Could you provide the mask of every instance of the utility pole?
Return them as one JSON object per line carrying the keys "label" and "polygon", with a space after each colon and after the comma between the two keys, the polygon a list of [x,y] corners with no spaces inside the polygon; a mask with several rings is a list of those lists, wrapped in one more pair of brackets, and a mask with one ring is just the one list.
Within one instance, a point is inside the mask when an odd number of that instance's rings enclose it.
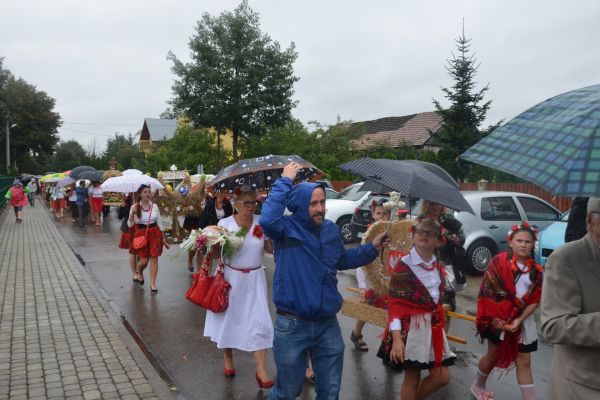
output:
{"label": "utility pole", "polygon": [[10,127],[9,122],[8,115],[7,113],[6,126],[6,171],[8,175],[10,171]]}

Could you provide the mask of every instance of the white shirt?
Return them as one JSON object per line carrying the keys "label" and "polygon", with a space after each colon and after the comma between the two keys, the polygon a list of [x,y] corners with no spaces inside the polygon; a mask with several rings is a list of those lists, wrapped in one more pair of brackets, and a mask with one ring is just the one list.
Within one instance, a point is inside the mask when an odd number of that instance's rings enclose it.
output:
{"label": "white shirt", "polygon": [[88,192],[92,197],[97,198],[103,197],[103,191],[101,188],[97,187],[98,188],[90,188]]}
{"label": "white shirt", "polygon": [[[525,274],[521,274],[515,284],[516,292],[516,296],[521,299],[527,292],[532,284],[529,273]],[[524,271],[526,267],[524,263],[517,262],[518,268],[522,271]]]}
{"label": "white shirt", "polygon": [[[437,303],[440,296],[439,287],[441,283],[440,275],[438,269],[428,270],[425,268],[430,268],[438,261],[434,255],[429,261],[424,261],[417,252],[415,247],[413,247],[408,254],[401,259],[405,264],[409,266],[412,271],[427,290],[435,303]],[[390,330],[401,330],[401,323],[400,319],[394,319],[390,324]]]}
{"label": "white shirt", "polygon": [[[137,214],[134,207],[131,207],[130,213],[130,217],[133,216],[133,222],[130,220],[128,220],[128,226],[131,227],[136,224],[144,224],[144,225],[156,223],[160,227],[162,221],[161,220],[160,212],[159,208],[157,204],[152,203],[151,210],[150,208],[146,211],[141,207],[141,218],[138,219]],[[152,213],[149,218],[150,211]]]}
{"label": "white shirt", "polygon": [[225,217],[225,212],[223,208],[219,209],[215,206],[216,216],[219,221]]}

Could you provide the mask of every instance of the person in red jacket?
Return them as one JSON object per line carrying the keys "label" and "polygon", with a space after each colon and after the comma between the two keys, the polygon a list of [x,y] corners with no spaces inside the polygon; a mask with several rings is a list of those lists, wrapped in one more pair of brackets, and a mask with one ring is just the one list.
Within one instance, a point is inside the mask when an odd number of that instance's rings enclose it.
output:
{"label": "person in red jacket", "polygon": [[10,200],[10,203],[14,210],[17,224],[22,222],[23,207],[29,204],[28,202],[26,193],[28,193],[30,189],[26,188],[24,189],[21,181],[16,179],[10,189],[6,192],[5,198]]}

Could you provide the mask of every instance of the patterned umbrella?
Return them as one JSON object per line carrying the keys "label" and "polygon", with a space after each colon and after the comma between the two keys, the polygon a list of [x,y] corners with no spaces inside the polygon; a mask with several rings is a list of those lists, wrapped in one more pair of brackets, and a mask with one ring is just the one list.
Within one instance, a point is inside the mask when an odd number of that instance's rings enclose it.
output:
{"label": "patterned umbrella", "polygon": [[253,187],[260,191],[269,191],[274,181],[281,176],[284,166],[291,162],[299,163],[302,168],[297,175],[296,182],[316,180],[324,176],[324,173],[317,168],[311,163],[296,155],[280,156],[282,155],[268,155],[251,159],[241,160],[223,169],[210,181],[210,185],[218,192],[232,192],[237,188],[244,185],[248,185]]}
{"label": "patterned umbrella", "polygon": [[64,178],[57,182],[57,186],[58,188],[62,188],[71,184],[75,183],[75,179],[72,178],[68,176]]}
{"label": "patterned umbrella", "polygon": [[508,173],[537,184],[555,195],[570,196],[600,196],[600,85],[594,85],[562,94],[549,99],[527,110],[513,119],[466,151],[460,158]]}
{"label": "patterned umbrella", "polygon": [[153,192],[160,189],[164,189],[164,187],[157,179],[144,175],[124,175],[122,176],[115,177],[107,179],[100,187],[103,191],[110,192],[127,193],[136,192],[142,184],[150,185]]}
{"label": "patterned umbrella", "polygon": [[383,186],[394,190],[405,196],[425,199],[448,207],[458,211],[466,211],[474,214],[473,210],[460,192],[458,185],[450,178],[443,177],[445,171],[438,167],[442,171],[431,172],[436,169],[425,163],[415,162],[411,160],[396,160],[363,158],[340,165],[341,169]]}

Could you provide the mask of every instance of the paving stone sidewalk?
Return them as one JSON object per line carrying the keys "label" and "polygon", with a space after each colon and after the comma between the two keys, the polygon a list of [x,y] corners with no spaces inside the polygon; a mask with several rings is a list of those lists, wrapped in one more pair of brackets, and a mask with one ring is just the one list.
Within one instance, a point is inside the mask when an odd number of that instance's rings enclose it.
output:
{"label": "paving stone sidewalk", "polygon": [[116,314],[98,294],[82,267],[55,227],[47,208],[39,201],[35,207],[25,207],[23,223],[16,224],[12,209],[7,207],[1,212],[0,221],[0,400],[43,399],[145,399],[172,398],[156,372],[131,339],[125,336]]}

